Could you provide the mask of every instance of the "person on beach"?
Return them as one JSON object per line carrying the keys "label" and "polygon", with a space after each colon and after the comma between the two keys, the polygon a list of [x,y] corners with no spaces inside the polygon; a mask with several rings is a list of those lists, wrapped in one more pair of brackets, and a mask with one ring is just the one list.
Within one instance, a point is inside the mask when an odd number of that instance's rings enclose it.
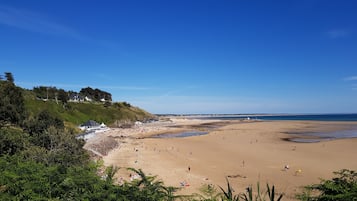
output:
{"label": "person on beach", "polygon": [[285,171],[289,170],[289,165],[285,165],[284,168]]}
{"label": "person on beach", "polygon": [[189,173],[191,169],[189,165],[188,167],[188,171]]}

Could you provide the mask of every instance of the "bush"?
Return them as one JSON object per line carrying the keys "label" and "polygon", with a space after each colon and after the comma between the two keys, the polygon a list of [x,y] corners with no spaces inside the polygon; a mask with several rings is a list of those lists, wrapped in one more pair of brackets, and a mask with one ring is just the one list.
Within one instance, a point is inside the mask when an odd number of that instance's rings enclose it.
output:
{"label": "bush", "polygon": [[339,177],[332,178],[331,180],[327,180],[321,179],[320,184],[315,184],[304,187],[304,191],[300,194],[297,195],[297,198],[301,200],[312,201],[357,201],[357,172],[351,170],[343,169],[337,172],[333,173]]}
{"label": "bush", "polygon": [[21,130],[12,128],[0,128],[0,156],[8,154],[13,155],[18,152],[24,150],[28,143],[29,143],[28,139],[28,135],[24,134]]}

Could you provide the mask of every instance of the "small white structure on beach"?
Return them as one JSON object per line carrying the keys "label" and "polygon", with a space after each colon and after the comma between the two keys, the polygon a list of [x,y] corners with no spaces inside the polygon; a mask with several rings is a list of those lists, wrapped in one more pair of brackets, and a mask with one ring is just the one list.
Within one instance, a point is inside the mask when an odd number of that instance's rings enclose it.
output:
{"label": "small white structure on beach", "polygon": [[103,123],[100,124],[93,120],[90,120],[80,125],[79,128],[84,131],[92,131],[96,132],[99,131],[104,131],[108,129],[108,127]]}
{"label": "small white structure on beach", "polygon": [[86,140],[90,138],[95,136],[97,133],[104,132],[110,130],[110,128],[109,128],[103,123],[100,124],[93,120],[90,120],[80,125],[79,128],[85,132],[77,136],[78,139],[82,139]]}
{"label": "small white structure on beach", "polygon": [[137,121],[133,124],[136,126],[142,126],[144,124],[142,122],[138,121]]}
{"label": "small white structure on beach", "polygon": [[100,128],[100,124],[93,120],[90,120],[80,125],[79,128],[82,130],[88,130]]}

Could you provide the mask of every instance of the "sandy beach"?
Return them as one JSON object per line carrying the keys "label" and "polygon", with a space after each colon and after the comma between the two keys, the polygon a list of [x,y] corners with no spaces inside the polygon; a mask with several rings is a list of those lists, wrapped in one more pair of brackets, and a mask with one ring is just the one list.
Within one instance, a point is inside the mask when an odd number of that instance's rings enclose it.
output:
{"label": "sandy beach", "polygon": [[[258,181],[264,188],[267,183],[276,186],[277,191],[285,194],[284,200],[294,200],[294,194],[299,191],[301,186],[319,182],[319,178],[332,178],[332,172],[343,168],[357,170],[357,162],[355,158],[357,152],[357,139],[346,139],[323,141],[316,143],[300,143],[288,141],[283,139],[294,137],[300,137],[300,135],[290,133],[300,133],[318,131],[330,131],[348,129],[357,124],[352,122],[287,121],[244,121],[218,122],[211,120],[196,120],[181,118],[166,122],[162,122],[145,125],[140,125],[130,129],[112,129],[88,140],[85,148],[90,149],[92,145],[99,142],[105,138],[109,138],[118,142],[118,146],[110,151],[101,155],[106,166],[113,165],[121,167],[116,176],[119,180],[130,180],[129,173],[124,167],[130,167],[141,169],[148,175],[156,175],[167,185],[179,187],[185,184],[178,194],[189,194],[199,192],[199,188],[205,185],[212,184],[218,186],[226,187],[226,178],[228,178],[235,192],[244,192],[245,188],[252,185],[254,190]],[[201,131],[208,131],[209,133],[205,135],[181,138],[148,138],[148,136],[159,133],[172,133],[193,129]],[[290,169],[283,169],[287,164]],[[196,126],[202,124],[206,126]]]}

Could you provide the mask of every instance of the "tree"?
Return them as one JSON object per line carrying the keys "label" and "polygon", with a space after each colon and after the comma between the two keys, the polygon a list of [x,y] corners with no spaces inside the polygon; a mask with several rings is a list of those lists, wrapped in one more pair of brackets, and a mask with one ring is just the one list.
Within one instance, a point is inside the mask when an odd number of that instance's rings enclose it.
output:
{"label": "tree", "polygon": [[69,98],[66,92],[64,91],[66,90],[60,89],[58,91],[58,99],[64,104],[66,104]]}
{"label": "tree", "polygon": [[0,125],[5,123],[7,122],[8,123],[17,124],[17,125],[21,124],[25,117],[24,99],[22,91],[20,88],[15,86],[14,83],[5,81],[7,82],[0,82]]}
{"label": "tree", "polygon": [[90,87],[85,87],[87,88],[83,88],[80,90],[80,94],[83,96],[86,96],[93,99],[93,100],[97,101],[101,101],[101,99],[105,99],[107,101],[112,101],[112,95],[110,93],[103,91],[99,89],[93,89]]}
{"label": "tree", "polygon": [[5,76],[7,80],[8,81],[12,83],[14,83],[14,78],[11,72],[5,72]]}
{"label": "tree", "polygon": [[38,87],[34,87],[32,91],[34,92],[37,98],[45,99],[47,95],[46,91],[47,93],[46,87],[40,86]]}

